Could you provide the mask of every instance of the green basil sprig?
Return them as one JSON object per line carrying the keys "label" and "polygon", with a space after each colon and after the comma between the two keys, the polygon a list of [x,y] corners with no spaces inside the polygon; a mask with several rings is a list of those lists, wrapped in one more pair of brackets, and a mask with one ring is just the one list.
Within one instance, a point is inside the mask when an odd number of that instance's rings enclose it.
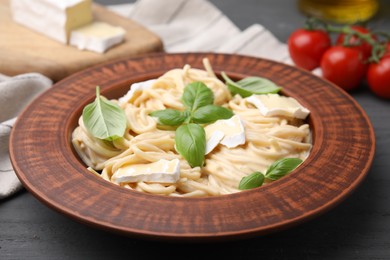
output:
{"label": "green basil sprig", "polygon": [[202,166],[204,162],[204,157],[206,146],[206,141],[204,128],[197,124],[191,123],[186,125],[182,125],[177,128],[175,135],[176,150],[187,160],[191,167]]}
{"label": "green basil sprig", "polygon": [[149,115],[158,119],[158,123],[162,125],[178,126],[184,123],[190,123],[207,124],[212,123],[220,119],[228,119],[233,116],[233,112],[226,108],[214,105],[213,106],[214,98],[213,92],[202,82],[194,82],[187,85],[184,89],[182,97],[183,104],[185,105],[186,109],[185,111],[180,111],[172,109],[159,110],[151,112]]}
{"label": "green basil sprig", "polygon": [[267,79],[259,77],[248,77],[236,82],[230,79],[226,74],[227,73],[222,72],[221,74],[224,79],[227,86],[231,93],[234,95],[238,94],[244,98],[252,95],[253,94],[264,94],[277,93],[282,89],[273,82]]}
{"label": "green basil sprig", "polygon": [[123,137],[126,129],[127,121],[126,116],[123,110],[115,103],[106,99],[106,98],[100,96],[100,89],[98,85],[96,88],[96,96],[95,101],[85,106],[82,113],[83,122],[86,128],[94,137],[105,140],[110,141]]}
{"label": "green basil sprig", "polygon": [[182,97],[183,104],[185,105],[187,111],[189,112],[187,121],[190,122],[203,124],[212,123],[220,119],[228,119],[233,116],[233,112],[226,108],[214,105],[214,95],[210,88],[209,88],[202,82],[194,82],[187,85],[184,89]]}
{"label": "green basil sprig", "polygon": [[188,84],[184,89],[182,97],[183,104],[186,106],[189,111],[193,112],[195,111],[199,108],[208,105],[213,104],[214,100],[214,96],[212,91],[202,82],[195,82]]}
{"label": "green basil sprig", "polygon": [[273,181],[277,180],[291,172],[293,170],[303,162],[300,158],[284,158],[276,161],[267,169],[265,176],[268,179]]}
{"label": "green basil sprig", "polygon": [[260,172],[253,172],[253,173],[249,175],[242,178],[239,184],[239,189],[241,190],[245,190],[254,188],[259,187],[263,184],[265,178],[263,174]]}
{"label": "green basil sprig", "polygon": [[274,162],[267,170],[265,174],[259,172],[255,172],[249,175],[242,178],[239,184],[239,190],[245,190],[254,188],[259,187],[263,184],[265,179],[273,181],[277,180],[286,175],[292,171],[302,163],[302,160],[299,158],[283,158]]}
{"label": "green basil sprig", "polygon": [[180,111],[172,109],[164,109],[166,110],[162,110],[154,111],[148,115],[158,118],[158,123],[163,125],[174,126],[178,126],[184,123],[184,122],[189,116],[189,112],[187,111]]}
{"label": "green basil sprig", "polygon": [[201,107],[194,111],[191,116],[191,121],[195,123],[201,124],[205,124],[214,122],[220,119],[228,119],[232,117],[234,113],[230,110],[223,107],[212,105],[207,105],[202,107]]}
{"label": "green basil sprig", "polygon": [[202,166],[204,162],[204,158],[206,146],[206,139],[204,129],[198,124],[207,124],[212,123],[220,119],[228,119],[233,116],[233,112],[226,108],[214,105],[214,96],[212,91],[203,82],[194,82],[189,84],[185,87],[181,98],[186,110],[182,111],[171,109],[153,111],[150,116],[157,118],[159,125],[177,126],[175,137],[176,149],[189,163],[193,167]]}

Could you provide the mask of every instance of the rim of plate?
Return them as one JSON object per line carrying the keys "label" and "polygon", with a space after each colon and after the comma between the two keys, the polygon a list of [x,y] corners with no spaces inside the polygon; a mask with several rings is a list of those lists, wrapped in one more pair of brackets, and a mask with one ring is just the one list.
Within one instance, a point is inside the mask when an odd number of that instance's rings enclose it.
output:
{"label": "rim of plate", "polygon": [[[10,137],[10,157],[16,173],[26,189],[46,205],[75,220],[91,226],[138,238],[181,241],[217,241],[251,237],[281,230],[301,223],[322,214],[340,203],[360,184],[368,172],[373,160],[375,149],[375,137],[373,128],[367,115],[355,100],[340,88],[304,70],[269,60],[241,55],[206,53],[158,53],[108,62],[82,71],[60,81],[26,107],[18,118]],[[201,59],[208,57],[215,72],[219,74],[224,69],[233,79],[248,76],[264,76],[282,86],[284,94],[295,98],[311,111],[309,119],[314,139],[311,153],[301,166],[289,175],[275,182],[262,187],[233,194],[202,198],[181,198],[147,194],[131,191],[114,185],[89,173],[76,155],[70,142],[70,136],[83,107],[94,99],[96,85],[100,85],[102,94],[109,98],[119,97],[127,92],[122,90],[131,83],[159,76],[169,69],[189,64],[193,67],[202,68]],[[342,107],[344,112],[339,112]]]}

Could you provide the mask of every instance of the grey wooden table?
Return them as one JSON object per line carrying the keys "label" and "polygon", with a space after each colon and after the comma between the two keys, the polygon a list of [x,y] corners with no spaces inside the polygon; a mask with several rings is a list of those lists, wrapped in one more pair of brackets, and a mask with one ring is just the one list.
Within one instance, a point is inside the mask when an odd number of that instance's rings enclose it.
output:
{"label": "grey wooden table", "polygon": [[[378,99],[367,90],[367,86],[363,84],[360,89],[352,94],[369,116],[375,129],[377,143],[376,156],[368,176],[361,186],[343,203],[329,212],[311,221],[291,229],[265,236],[237,242],[189,245],[143,241],[120,236],[91,228],[73,221],[48,208],[35,199],[30,193],[24,191],[9,199],[0,202],[0,259],[115,259],[119,258],[138,259],[146,259],[154,257],[194,259],[209,257],[219,258],[228,256],[240,259],[390,259],[390,101]],[[212,2],[243,30],[254,23],[260,23],[285,42],[292,31],[303,25],[305,18],[296,9],[295,1],[279,0],[213,0]],[[383,0],[381,9],[377,17],[370,24],[374,28],[390,31],[390,2]],[[100,3],[122,3],[127,1],[100,1]]]}

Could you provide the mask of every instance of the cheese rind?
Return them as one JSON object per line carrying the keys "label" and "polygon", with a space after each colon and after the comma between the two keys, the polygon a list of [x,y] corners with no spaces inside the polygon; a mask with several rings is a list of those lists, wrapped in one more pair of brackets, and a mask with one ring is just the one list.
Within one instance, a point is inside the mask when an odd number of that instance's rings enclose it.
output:
{"label": "cheese rind", "polygon": [[310,111],[306,108],[301,105],[297,100],[291,97],[281,96],[277,94],[265,94],[263,95],[253,95],[246,98],[247,102],[252,104],[259,109],[260,113],[264,116],[284,116],[293,118],[304,119],[309,115]]}
{"label": "cheese rind", "polygon": [[206,146],[206,151],[205,153],[206,155],[210,153],[221,141],[224,137],[225,136],[224,132],[220,131],[221,130],[216,130],[216,131],[209,133],[209,135],[206,134],[206,141],[207,139]]}
{"label": "cheese rind", "polygon": [[110,25],[106,23],[102,22],[94,22],[84,26],[71,31],[70,41],[70,45],[76,46],[79,50],[88,50],[93,51],[99,53],[103,53],[110,48],[115,45],[120,43],[124,40],[125,32],[123,28]]}
{"label": "cheese rind", "polygon": [[113,182],[118,184],[121,183],[146,182],[161,183],[175,183],[179,180],[180,176],[180,163],[179,159],[169,160],[161,159],[158,161],[153,163],[143,164],[137,164],[125,166],[120,168],[113,174],[112,179]]}
{"label": "cheese rind", "polygon": [[238,115],[235,115],[229,119],[221,120],[217,120],[216,122],[205,127],[206,139],[206,154],[210,153],[219,143],[229,148],[233,148],[246,143],[245,130],[242,121]]}
{"label": "cheese rind", "polygon": [[13,20],[20,24],[32,29],[64,44],[68,43],[71,30],[87,24],[93,21],[92,10],[92,0],[33,0],[35,1],[27,0],[11,0],[11,9]]}

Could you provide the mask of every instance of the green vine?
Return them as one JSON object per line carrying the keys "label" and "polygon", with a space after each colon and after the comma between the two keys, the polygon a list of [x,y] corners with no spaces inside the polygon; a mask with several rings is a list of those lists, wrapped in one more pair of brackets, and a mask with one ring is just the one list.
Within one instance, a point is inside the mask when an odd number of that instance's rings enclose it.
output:
{"label": "green vine", "polygon": [[[365,42],[372,46],[372,51],[370,57],[368,58],[368,62],[373,63],[377,63],[385,55],[386,51],[386,47],[390,40],[390,36],[388,33],[379,31],[377,32],[363,33],[353,29],[352,25],[340,26],[334,26],[326,22],[314,17],[310,17],[306,20],[305,27],[306,30],[322,30],[330,34],[332,33],[343,34],[344,36],[343,46],[349,46],[351,47],[358,46]],[[352,43],[350,41],[353,36],[357,40]]]}

